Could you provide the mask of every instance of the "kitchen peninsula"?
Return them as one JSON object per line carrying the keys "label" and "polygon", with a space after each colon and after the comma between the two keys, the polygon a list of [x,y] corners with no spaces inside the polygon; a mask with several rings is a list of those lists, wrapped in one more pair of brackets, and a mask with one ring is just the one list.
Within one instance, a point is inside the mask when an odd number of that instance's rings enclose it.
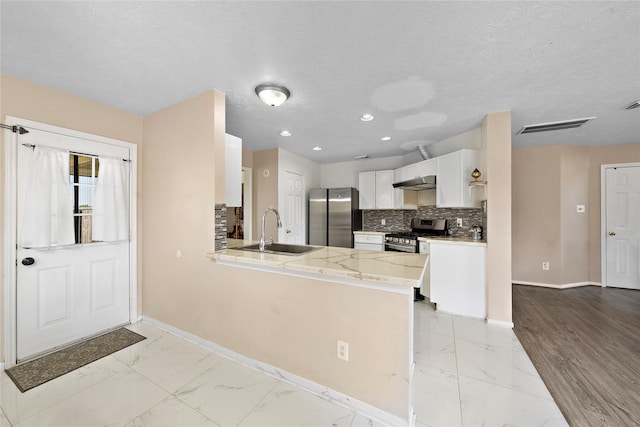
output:
{"label": "kitchen peninsula", "polygon": [[[369,251],[346,248],[324,247],[306,254],[296,256],[271,254],[232,249],[213,252],[208,254],[227,275],[237,278],[227,286],[238,287],[237,297],[247,309],[247,326],[244,337],[230,349],[254,360],[259,368],[271,372],[333,401],[337,401],[390,425],[411,425],[413,414],[410,385],[413,367],[413,288],[420,285],[424,277],[428,260],[427,255]],[[346,355],[336,354],[338,340],[348,344]],[[237,301],[230,301],[229,306],[236,306]]]}

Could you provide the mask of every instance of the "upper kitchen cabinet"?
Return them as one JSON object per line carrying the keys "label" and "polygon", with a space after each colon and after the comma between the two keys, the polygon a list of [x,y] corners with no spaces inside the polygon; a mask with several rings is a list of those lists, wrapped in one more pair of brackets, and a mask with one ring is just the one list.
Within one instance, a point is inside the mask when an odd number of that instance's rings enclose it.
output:
{"label": "upper kitchen cabinet", "polygon": [[372,209],[400,209],[403,207],[402,192],[393,188],[394,170],[383,170],[381,171],[372,171],[359,173],[359,206],[361,210]]}
{"label": "upper kitchen cabinet", "polygon": [[436,158],[432,158],[416,163],[404,166],[395,170],[394,173],[394,183],[406,181],[416,178],[435,175],[437,170],[437,162]]}
{"label": "upper kitchen cabinet", "polygon": [[468,184],[472,179],[471,174],[473,170],[480,167],[480,150],[463,149],[452,153],[436,157],[437,163],[436,198],[436,207],[461,208],[476,208],[480,206],[480,202],[472,199]]}
{"label": "upper kitchen cabinet", "polygon": [[226,205],[229,207],[238,207],[242,206],[242,139],[229,134],[225,134],[225,173]]}

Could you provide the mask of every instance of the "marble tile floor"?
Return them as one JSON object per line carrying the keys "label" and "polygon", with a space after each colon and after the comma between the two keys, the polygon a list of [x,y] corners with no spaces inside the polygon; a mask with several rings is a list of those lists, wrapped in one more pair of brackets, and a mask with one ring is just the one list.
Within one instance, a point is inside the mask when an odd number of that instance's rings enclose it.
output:
{"label": "marble tile floor", "polygon": [[[254,370],[245,367],[145,323],[138,323],[129,327],[148,339],[22,394],[3,371],[0,375],[0,427],[57,426],[242,426],[381,426],[366,417]],[[546,426],[567,425],[563,417],[511,329],[488,326],[483,322],[434,312],[428,304],[415,303],[415,343],[414,404],[417,417],[416,426]]]}

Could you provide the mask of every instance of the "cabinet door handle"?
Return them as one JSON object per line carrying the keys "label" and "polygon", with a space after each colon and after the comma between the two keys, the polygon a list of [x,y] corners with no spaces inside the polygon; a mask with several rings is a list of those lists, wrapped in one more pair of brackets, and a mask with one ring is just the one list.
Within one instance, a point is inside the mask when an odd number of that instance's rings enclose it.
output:
{"label": "cabinet door handle", "polygon": [[616,234],[615,232],[611,231],[609,231],[608,235],[611,236],[615,236]]}

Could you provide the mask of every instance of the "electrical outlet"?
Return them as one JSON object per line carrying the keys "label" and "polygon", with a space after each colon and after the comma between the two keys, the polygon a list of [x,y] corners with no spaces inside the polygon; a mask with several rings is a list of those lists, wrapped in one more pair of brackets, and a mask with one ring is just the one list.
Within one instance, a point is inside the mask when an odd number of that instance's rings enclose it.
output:
{"label": "electrical outlet", "polygon": [[549,262],[547,261],[546,261],[542,263],[542,269],[545,270],[549,270],[550,268]]}
{"label": "electrical outlet", "polygon": [[456,220],[456,224],[458,227],[462,227],[462,218],[457,218]]}
{"label": "electrical outlet", "polygon": [[384,219],[381,219],[381,225],[386,225],[386,219],[382,218]]}
{"label": "electrical outlet", "polygon": [[339,340],[337,342],[337,358],[348,362],[349,354],[349,344],[346,342]]}

